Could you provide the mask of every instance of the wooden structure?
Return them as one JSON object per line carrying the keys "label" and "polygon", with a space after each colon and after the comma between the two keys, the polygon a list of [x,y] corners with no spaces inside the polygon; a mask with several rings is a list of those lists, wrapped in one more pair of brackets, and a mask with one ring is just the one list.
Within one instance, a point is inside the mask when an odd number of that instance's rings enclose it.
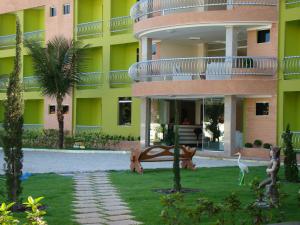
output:
{"label": "wooden structure", "polygon": [[[139,174],[143,173],[143,169],[141,165],[141,162],[155,162],[174,161],[174,146],[152,146],[142,151],[140,149],[136,149],[132,151],[130,161],[131,159],[131,163],[130,165],[131,171],[141,173]],[[195,165],[193,164],[192,159],[196,152],[196,148],[191,148],[187,146],[182,145],[181,147],[180,145],[180,155],[181,167],[183,168],[195,170]]]}

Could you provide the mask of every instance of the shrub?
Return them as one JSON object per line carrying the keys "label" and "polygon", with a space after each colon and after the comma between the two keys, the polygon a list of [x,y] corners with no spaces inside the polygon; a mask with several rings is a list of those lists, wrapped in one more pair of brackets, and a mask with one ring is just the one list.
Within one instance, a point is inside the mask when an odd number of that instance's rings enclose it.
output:
{"label": "shrub", "polygon": [[261,147],[263,143],[261,140],[257,139],[258,140],[255,140],[253,144],[254,144],[255,147]]}
{"label": "shrub", "polygon": [[264,143],[263,146],[263,148],[268,149],[270,149],[272,145],[268,143]]}
{"label": "shrub", "polygon": [[288,124],[286,131],[282,136],[284,143],[284,155],[285,155],[284,159],[285,177],[288,181],[293,182],[298,182],[298,169],[297,162],[296,153],[293,148],[292,138],[293,134],[290,130],[290,128]]}
{"label": "shrub", "polygon": [[251,143],[245,143],[245,147],[248,148],[253,148],[253,144]]}

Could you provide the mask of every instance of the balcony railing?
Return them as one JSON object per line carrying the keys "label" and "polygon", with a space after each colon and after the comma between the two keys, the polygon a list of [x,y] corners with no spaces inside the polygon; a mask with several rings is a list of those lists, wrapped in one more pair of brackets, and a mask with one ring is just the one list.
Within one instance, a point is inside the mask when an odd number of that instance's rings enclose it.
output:
{"label": "balcony railing", "polygon": [[15,34],[11,34],[13,35],[0,36],[0,49],[5,48],[14,47],[16,44],[16,36]]}
{"label": "balcony railing", "polygon": [[292,6],[290,7],[296,6],[294,5],[300,6],[300,0],[286,0],[286,6]]}
{"label": "balcony railing", "polygon": [[45,33],[44,30],[37,30],[39,31],[28,32],[24,33],[24,40],[27,41],[39,42],[43,42],[45,37]]}
{"label": "balcony railing", "polygon": [[198,79],[209,80],[222,80],[233,79],[238,76],[272,76],[276,74],[277,66],[277,59],[272,57],[238,57],[206,57],[184,58],[163,59],[140,62],[131,66],[129,70],[129,75],[136,81],[151,81],[174,80],[194,80]]}
{"label": "balcony railing", "polygon": [[111,33],[115,33],[124,32],[132,30],[133,24],[133,22],[130,16],[123,16],[125,17],[120,17],[112,18],[110,21],[110,25],[109,23]]}
{"label": "balcony railing", "polygon": [[77,85],[78,88],[83,87],[90,87],[94,88],[103,84],[103,73],[101,72],[86,72],[81,74],[81,80],[80,84]]}
{"label": "balcony railing", "polygon": [[101,131],[102,127],[103,126],[94,125],[96,126],[81,125],[76,125],[76,131],[77,133],[86,132],[97,132]]}
{"label": "balcony railing", "polygon": [[1,75],[0,80],[0,92],[6,92],[9,80],[8,75]]}
{"label": "balcony railing", "polygon": [[181,12],[192,11],[199,10],[197,11],[216,10],[224,10],[228,8],[236,7],[241,6],[257,6],[261,7],[266,6],[277,6],[277,0],[141,0],[134,5],[131,9],[130,16],[136,21],[142,20],[151,17],[155,16],[159,16],[172,13]]}
{"label": "balcony railing", "polygon": [[300,131],[293,131],[292,134],[293,134],[292,139],[293,146],[295,151],[300,151]]}
{"label": "balcony railing", "polygon": [[44,129],[44,125],[42,124],[24,124],[23,126],[24,130],[43,130]]}
{"label": "balcony railing", "polygon": [[102,36],[103,32],[103,21],[94,21],[96,22],[92,22],[82,23],[77,25],[77,37],[82,38],[87,38],[95,36]]}
{"label": "balcony railing", "polygon": [[118,70],[114,71],[110,71],[109,82],[110,80],[110,85],[113,86],[124,85],[133,83],[132,82],[132,80],[128,73],[128,70]]}
{"label": "balcony railing", "polygon": [[300,56],[288,56],[283,59],[283,70],[284,78],[287,79],[300,78]]}
{"label": "balcony railing", "polygon": [[24,90],[27,91],[36,91],[40,89],[40,84],[39,86],[38,80],[36,76],[24,76],[23,78],[23,82]]}

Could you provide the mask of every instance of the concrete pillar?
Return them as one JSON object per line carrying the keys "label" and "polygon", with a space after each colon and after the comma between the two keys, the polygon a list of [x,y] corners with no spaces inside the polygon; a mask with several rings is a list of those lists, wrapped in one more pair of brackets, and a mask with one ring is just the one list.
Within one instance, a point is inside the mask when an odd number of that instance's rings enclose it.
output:
{"label": "concrete pillar", "polygon": [[201,115],[203,110],[202,105],[203,100],[197,100],[195,103],[195,124],[200,125],[201,123]]}
{"label": "concrete pillar", "polygon": [[144,148],[150,145],[150,132],[151,106],[151,102],[149,98],[143,98],[141,99],[140,122],[140,140],[141,148]]}
{"label": "concrete pillar", "polygon": [[233,26],[227,26],[226,29],[226,56],[230,57],[235,56],[237,56],[238,42],[238,35],[237,28]]}
{"label": "concrete pillar", "polygon": [[236,100],[236,96],[225,96],[224,102],[225,107],[224,112],[224,151],[225,155],[230,156],[235,153],[236,149]]}
{"label": "concrete pillar", "polygon": [[142,37],[144,38],[141,38],[141,57],[142,61],[144,61],[151,60],[152,58],[152,39],[146,37]]}

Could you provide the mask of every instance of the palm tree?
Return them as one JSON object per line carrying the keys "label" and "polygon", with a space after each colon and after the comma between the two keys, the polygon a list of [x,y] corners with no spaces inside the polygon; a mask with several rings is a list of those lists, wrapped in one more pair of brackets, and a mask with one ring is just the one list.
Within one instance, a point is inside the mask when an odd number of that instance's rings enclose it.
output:
{"label": "palm tree", "polygon": [[83,50],[88,46],[82,46],[82,44],[73,40],[69,40],[62,36],[58,36],[49,41],[48,42],[45,47],[40,43],[36,42],[26,42],[25,45],[28,48],[33,60],[33,65],[35,73],[43,95],[56,99],[57,109],[57,117],[59,129],[59,148],[62,149],[64,144],[64,124],[63,103],[63,99],[70,94],[76,84],[78,84],[81,80],[80,75],[84,65],[84,57]]}

